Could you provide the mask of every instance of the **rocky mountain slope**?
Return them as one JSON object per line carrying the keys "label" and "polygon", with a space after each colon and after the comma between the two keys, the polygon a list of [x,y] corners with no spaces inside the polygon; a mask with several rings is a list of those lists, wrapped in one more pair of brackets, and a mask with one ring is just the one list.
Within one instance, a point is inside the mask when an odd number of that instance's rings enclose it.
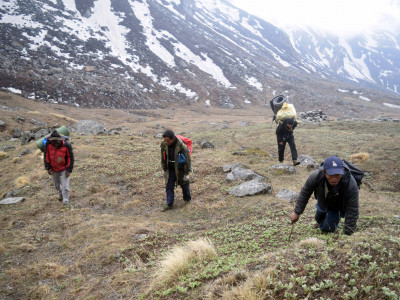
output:
{"label": "rocky mountain slope", "polygon": [[206,104],[219,107],[236,108],[263,104],[278,93],[284,93],[301,109],[334,107],[338,115],[350,116],[348,106],[356,115],[365,112],[384,112],[390,109],[399,109],[399,84],[400,56],[399,37],[383,33],[347,41],[320,33],[302,30],[286,32],[223,1],[189,0],[185,1],[173,0],[44,0],[11,0],[0,3],[0,30],[1,34],[0,65],[0,86],[33,99],[91,107],[153,108],[169,106],[176,103],[180,105]]}

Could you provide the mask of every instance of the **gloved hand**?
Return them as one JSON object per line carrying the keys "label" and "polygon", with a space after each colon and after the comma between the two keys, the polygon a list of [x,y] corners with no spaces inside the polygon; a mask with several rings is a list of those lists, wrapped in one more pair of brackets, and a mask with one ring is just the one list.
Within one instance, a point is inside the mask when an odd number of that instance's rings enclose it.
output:
{"label": "gloved hand", "polygon": [[188,182],[189,180],[189,175],[184,175],[183,180],[184,182]]}

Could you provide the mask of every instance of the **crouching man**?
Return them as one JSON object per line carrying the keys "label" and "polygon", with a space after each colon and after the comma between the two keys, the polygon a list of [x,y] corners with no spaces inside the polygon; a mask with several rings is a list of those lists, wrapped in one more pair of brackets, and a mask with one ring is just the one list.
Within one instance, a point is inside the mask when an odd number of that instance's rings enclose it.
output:
{"label": "crouching man", "polygon": [[359,214],[359,190],[356,181],[353,177],[348,169],[344,168],[342,160],[335,156],[331,156],[326,159],[323,164],[321,169],[315,171],[309,176],[300,193],[294,211],[290,216],[292,223],[297,222],[300,216],[304,211],[309,199],[313,192],[317,200],[315,219],[319,228],[325,232],[333,232],[339,228],[340,218],[345,218],[343,232],[348,235],[354,234]]}
{"label": "crouching man", "polygon": [[64,205],[68,205],[70,192],[69,186],[70,180],[70,173],[72,172],[74,163],[74,156],[71,144],[66,140],[56,131],[54,131],[47,140],[44,152],[44,165],[49,175],[52,175],[53,183],[55,187],[59,193],[59,200],[63,202]]}

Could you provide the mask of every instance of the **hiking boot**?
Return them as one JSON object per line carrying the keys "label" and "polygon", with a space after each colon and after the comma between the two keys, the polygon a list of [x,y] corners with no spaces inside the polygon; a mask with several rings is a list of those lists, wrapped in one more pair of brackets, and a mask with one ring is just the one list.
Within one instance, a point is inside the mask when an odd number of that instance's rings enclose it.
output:
{"label": "hiking boot", "polygon": [[163,207],[161,211],[164,212],[168,210],[169,210],[173,209],[173,205],[165,205],[167,206]]}
{"label": "hiking boot", "polygon": [[300,164],[300,162],[296,160],[293,160],[293,166],[301,165]]}
{"label": "hiking boot", "polygon": [[69,205],[69,201],[63,201],[62,204],[63,202],[63,206],[68,206]]}
{"label": "hiking boot", "polygon": [[61,201],[59,202],[63,201],[63,197],[61,193],[58,198],[58,201]]}
{"label": "hiking boot", "polygon": [[190,200],[184,200],[184,204],[185,206],[189,204],[190,202]]}
{"label": "hiking boot", "polygon": [[313,226],[313,228],[317,229],[318,227],[319,229],[319,224],[317,223],[316,222]]}

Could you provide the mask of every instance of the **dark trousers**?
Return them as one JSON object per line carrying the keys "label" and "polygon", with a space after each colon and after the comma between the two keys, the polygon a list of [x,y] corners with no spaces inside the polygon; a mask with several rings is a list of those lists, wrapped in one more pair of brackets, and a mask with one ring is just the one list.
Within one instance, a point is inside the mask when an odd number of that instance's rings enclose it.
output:
{"label": "dark trousers", "polygon": [[284,159],[284,154],[286,143],[286,142],[289,144],[291,152],[292,158],[292,160],[297,160],[297,152],[293,134],[290,134],[290,135],[283,138],[283,145],[279,144],[280,137],[276,137],[278,138],[278,152],[279,160],[281,163]]}
{"label": "dark trousers", "polygon": [[[173,205],[174,201],[174,193],[175,185],[177,178],[176,179],[175,169],[171,168],[170,168],[168,172],[169,172],[168,183],[167,181],[166,189],[167,201],[167,205]],[[184,201],[189,201],[191,200],[190,189],[190,185],[189,181],[188,181],[181,185],[183,196]]]}
{"label": "dark trousers", "polygon": [[315,219],[318,224],[320,229],[325,232],[334,232],[339,226],[340,218],[344,218],[345,214],[344,210],[335,211],[333,210],[329,210],[323,207],[323,206],[318,199],[318,201],[316,207],[317,211],[316,209]]}

